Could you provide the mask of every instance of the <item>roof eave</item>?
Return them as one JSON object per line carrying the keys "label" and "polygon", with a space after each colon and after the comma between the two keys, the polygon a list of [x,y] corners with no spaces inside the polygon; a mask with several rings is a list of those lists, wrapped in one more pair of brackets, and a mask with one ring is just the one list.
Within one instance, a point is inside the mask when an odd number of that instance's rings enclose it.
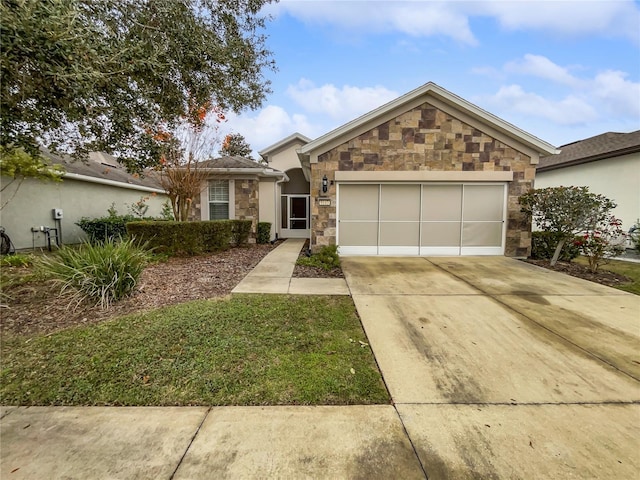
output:
{"label": "roof eave", "polygon": [[544,166],[538,166],[536,169],[537,172],[544,172],[578,165],[607,159],[640,152],[640,145],[636,145],[628,148],[603,153],[587,157],[584,157],[568,161]]}

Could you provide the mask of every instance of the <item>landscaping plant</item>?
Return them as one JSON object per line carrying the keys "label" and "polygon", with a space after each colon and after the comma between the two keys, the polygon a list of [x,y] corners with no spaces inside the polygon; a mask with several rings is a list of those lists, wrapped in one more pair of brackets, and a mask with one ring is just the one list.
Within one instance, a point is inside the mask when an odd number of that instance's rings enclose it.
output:
{"label": "landscaping plant", "polygon": [[587,257],[590,269],[592,273],[596,273],[599,267],[606,262],[612,257],[619,256],[624,251],[624,247],[620,240],[625,235],[621,227],[621,221],[610,215],[609,221],[601,223],[597,229],[592,229],[585,232],[583,236],[574,242],[580,247],[581,253]]}
{"label": "landscaping plant", "polygon": [[56,256],[43,258],[43,266],[52,276],[55,282],[61,286],[61,292],[70,294],[73,301],[77,304],[84,301],[92,302],[104,309],[112,303],[130,295],[133,291],[148,260],[148,255],[147,251],[130,240],[116,241],[109,239],[102,243],[96,244],[85,244],[79,248],[65,246],[58,251]]}
{"label": "landscaping plant", "polygon": [[555,265],[566,242],[572,240],[575,236],[591,232],[605,231],[611,223],[611,210],[617,206],[615,202],[599,194],[590,193],[587,186],[576,187],[574,186],[568,187],[561,186],[532,190],[519,198],[519,202],[522,206],[522,211],[532,218],[540,229],[547,232],[555,232],[559,238],[552,258],[550,262],[551,266]]}
{"label": "landscaping plant", "polygon": [[308,257],[303,257],[297,260],[297,264],[301,265],[321,268],[328,271],[340,267],[340,259],[337,251],[338,247],[337,245],[330,245],[322,247],[319,252]]}

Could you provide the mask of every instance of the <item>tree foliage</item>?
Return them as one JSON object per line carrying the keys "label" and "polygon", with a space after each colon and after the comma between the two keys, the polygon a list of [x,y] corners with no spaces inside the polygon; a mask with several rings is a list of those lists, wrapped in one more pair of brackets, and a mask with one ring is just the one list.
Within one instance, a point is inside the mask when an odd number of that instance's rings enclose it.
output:
{"label": "tree foliage", "polygon": [[252,154],[252,149],[242,134],[236,133],[234,134],[228,134],[224,139],[219,154],[225,156],[238,156],[247,158],[251,158]]}
{"label": "tree foliage", "polygon": [[563,186],[532,190],[518,199],[522,207],[521,211],[532,217],[537,226],[543,231],[554,232],[558,233],[558,243],[550,263],[555,266],[565,242],[579,234],[605,230],[612,220],[611,210],[617,207],[616,203],[602,195],[589,192],[587,186],[574,186],[566,187]]}
{"label": "tree foliage", "polygon": [[194,112],[193,107],[210,102],[223,110],[239,111],[260,106],[269,90],[263,72],[275,68],[261,31],[266,22],[259,10],[268,0],[2,0],[0,8],[2,48],[0,54],[1,91],[0,106],[0,145],[9,148],[21,148],[34,156],[42,144],[55,152],[69,152],[81,156],[92,150],[109,152],[115,155],[134,172],[158,162],[162,147],[154,136],[156,125],[166,125],[170,130]]}
{"label": "tree foliage", "polygon": [[219,124],[225,120],[224,115],[216,108],[209,108],[205,105],[199,109],[196,122],[184,122],[174,133],[162,132],[156,135],[163,144],[162,157],[158,169],[160,173],[160,182],[169,197],[173,211],[174,218],[179,221],[188,221],[192,204],[200,195],[202,189],[206,187],[206,181],[209,173],[204,162],[212,157],[215,146],[219,145],[218,134]]}

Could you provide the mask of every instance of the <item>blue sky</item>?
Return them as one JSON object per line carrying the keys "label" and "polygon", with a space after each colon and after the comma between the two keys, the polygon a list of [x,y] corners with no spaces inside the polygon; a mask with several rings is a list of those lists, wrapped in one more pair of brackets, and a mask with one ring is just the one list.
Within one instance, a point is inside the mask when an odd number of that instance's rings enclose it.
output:
{"label": "blue sky", "polygon": [[429,81],[433,82],[550,143],[558,146],[609,131],[627,132],[640,129],[640,3],[632,1],[449,1],[327,1],[283,0],[265,9],[272,17],[265,30],[268,47],[273,53],[279,71],[267,73],[273,92],[259,110],[230,115],[222,130],[242,133],[256,152],[295,132],[315,138]]}

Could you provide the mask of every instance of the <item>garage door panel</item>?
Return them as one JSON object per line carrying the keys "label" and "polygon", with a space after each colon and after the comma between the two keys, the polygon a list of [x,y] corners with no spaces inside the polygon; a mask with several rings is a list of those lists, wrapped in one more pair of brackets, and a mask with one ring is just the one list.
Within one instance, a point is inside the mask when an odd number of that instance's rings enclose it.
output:
{"label": "garage door panel", "polygon": [[460,221],[462,210],[462,185],[423,185],[422,198],[422,221]]}
{"label": "garage door panel", "polygon": [[458,222],[422,222],[422,231],[421,246],[426,247],[441,247],[450,246],[459,247],[461,239],[461,224]]}
{"label": "garage door panel", "polygon": [[380,216],[380,221],[418,221],[420,217],[420,185],[406,185],[382,184],[381,189]]}
{"label": "garage door panel", "polygon": [[464,190],[464,200],[463,217],[464,221],[500,221],[503,219],[504,187],[501,185],[465,185]]}
{"label": "garage door panel", "polygon": [[417,247],[419,240],[419,222],[380,222],[380,246],[406,246]]}
{"label": "garage door panel", "polygon": [[463,226],[462,241],[462,246],[465,247],[475,246],[482,247],[500,247],[502,244],[502,222],[465,222]]}
{"label": "garage door panel", "polygon": [[379,192],[379,185],[345,185],[340,188],[339,209],[340,220],[361,220],[378,221],[379,213],[378,208],[379,202],[378,198]]}
{"label": "garage door panel", "polygon": [[341,253],[375,255],[504,255],[504,232],[505,184],[401,184],[383,183],[379,184],[348,184],[338,185],[338,239]]}
{"label": "garage door panel", "polygon": [[339,244],[342,246],[378,246],[378,222],[340,222],[340,231]]}

